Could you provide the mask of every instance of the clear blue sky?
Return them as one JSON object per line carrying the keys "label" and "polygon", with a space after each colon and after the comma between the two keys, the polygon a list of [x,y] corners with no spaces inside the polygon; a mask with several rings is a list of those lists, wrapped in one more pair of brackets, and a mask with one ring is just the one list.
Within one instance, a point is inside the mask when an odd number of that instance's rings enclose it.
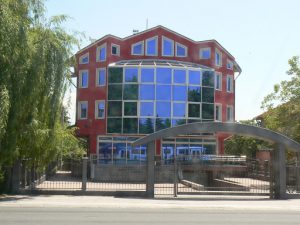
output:
{"label": "clear blue sky", "polygon": [[[122,0],[48,0],[46,4],[48,16],[63,14],[73,17],[64,25],[68,30],[84,32],[87,38],[82,43],[81,48],[89,44],[89,38],[97,39],[107,34],[111,34],[121,37],[132,35],[132,29],[145,30],[147,17],[149,28],[158,25],[163,25],[179,33],[197,41],[200,40],[215,39],[223,45],[236,59],[243,71],[241,75],[236,82],[236,120],[250,119],[262,112],[260,106],[264,96],[273,91],[273,85],[289,78],[286,74],[288,67],[288,59],[295,55],[300,55],[300,0],[251,0],[247,1],[235,0],[211,0],[207,1],[199,0]],[[73,103],[71,111],[75,112]],[[75,96],[74,91],[71,96]]]}

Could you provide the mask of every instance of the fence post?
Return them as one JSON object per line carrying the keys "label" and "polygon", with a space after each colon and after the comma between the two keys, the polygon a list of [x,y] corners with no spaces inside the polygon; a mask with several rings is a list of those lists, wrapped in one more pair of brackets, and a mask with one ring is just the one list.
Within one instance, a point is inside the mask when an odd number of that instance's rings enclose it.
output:
{"label": "fence post", "polygon": [[155,150],[155,141],[151,141],[153,142],[148,143],[147,148],[147,174],[146,191],[146,196],[149,198],[154,198],[154,194],[155,172],[154,158]]}
{"label": "fence post", "polygon": [[16,160],[13,166],[12,179],[12,192],[16,194],[19,193],[20,187],[20,161],[18,160]]}
{"label": "fence post", "polygon": [[82,160],[82,191],[86,191],[87,175],[87,169],[88,157],[83,157]]}
{"label": "fence post", "polygon": [[286,198],[286,167],[285,150],[284,146],[282,144],[278,144],[274,150],[274,156],[272,162],[273,166],[274,182],[274,198],[277,199],[282,199]]}

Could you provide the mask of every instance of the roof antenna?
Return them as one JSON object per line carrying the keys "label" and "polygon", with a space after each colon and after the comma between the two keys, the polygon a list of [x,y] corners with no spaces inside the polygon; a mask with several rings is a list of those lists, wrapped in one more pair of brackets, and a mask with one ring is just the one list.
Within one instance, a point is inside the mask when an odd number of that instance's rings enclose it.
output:
{"label": "roof antenna", "polygon": [[148,28],[148,17],[146,20],[146,31]]}

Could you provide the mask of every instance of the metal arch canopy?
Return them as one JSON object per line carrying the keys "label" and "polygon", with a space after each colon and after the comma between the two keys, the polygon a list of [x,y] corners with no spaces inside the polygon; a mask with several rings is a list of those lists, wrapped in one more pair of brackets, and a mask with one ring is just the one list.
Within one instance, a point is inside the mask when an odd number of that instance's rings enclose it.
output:
{"label": "metal arch canopy", "polygon": [[300,153],[300,144],[297,142],[279,133],[267,129],[254,126],[236,123],[209,122],[198,122],[196,123],[186,124],[170,128],[165,129],[148,135],[133,142],[132,145],[135,146],[146,144],[162,138],[173,137],[184,134],[198,133],[202,133],[209,132],[209,133],[220,132],[239,135],[252,137],[270,142],[275,143],[281,144],[287,148]]}

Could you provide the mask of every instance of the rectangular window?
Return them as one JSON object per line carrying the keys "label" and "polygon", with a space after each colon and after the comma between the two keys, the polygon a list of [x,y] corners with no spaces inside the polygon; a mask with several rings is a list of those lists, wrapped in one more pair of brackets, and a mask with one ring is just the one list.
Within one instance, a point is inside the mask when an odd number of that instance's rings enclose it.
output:
{"label": "rectangular window", "polygon": [[120,56],[120,46],[115,44],[112,44],[111,47],[111,54],[114,55]]}
{"label": "rectangular window", "polygon": [[203,103],[202,106],[202,119],[207,120],[214,120],[214,104],[209,104]]}
{"label": "rectangular window", "polygon": [[159,38],[155,37],[152,37],[154,38],[147,39],[146,42],[146,55],[151,56],[157,56],[157,43],[158,43],[157,39]]}
{"label": "rectangular window", "polygon": [[176,46],[175,48],[176,52],[175,53],[176,57],[186,57],[187,55],[187,47],[181,44],[176,42]]}
{"label": "rectangular window", "polygon": [[89,75],[87,70],[81,70],[83,71],[79,71],[79,87],[82,88],[87,88],[88,86],[88,81],[89,77],[88,77]]}
{"label": "rectangular window", "polygon": [[142,68],[141,71],[141,82],[144,83],[153,83],[154,81],[154,69],[152,68]]}
{"label": "rectangular window", "polygon": [[106,43],[98,47],[97,48],[97,55],[96,57],[97,61],[103,62],[101,61],[106,61],[106,45],[107,47]]}
{"label": "rectangular window", "polygon": [[124,104],[123,109],[124,110],[123,115],[126,117],[134,117],[132,116],[136,117],[137,115],[137,102],[125,101],[122,103]]}
{"label": "rectangular window", "polygon": [[101,119],[105,118],[105,101],[101,100],[97,100],[96,102],[95,100],[95,118],[97,119]]}
{"label": "rectangular window", "polygon": [[162,56],[167,56],[171,57],[174,56],[174,41],[165,37],[162,37]]}
{"label": "rectangular window", "polygon": [[215,107],[215,121],[222,121],[222,105],[220,104],[216,104]]}
{"label": "rectangular window", "polygon": [[211,48],[201,48],[199,53],[200,59],[210,59],[211,57]]}
{"label": "rectangular window", "polygon": [[79,64],[88,64],[89,62],[89,53],[87,53],[85,54],[81,56],[80,56],[79,60]]}
{"label": "rectangular window", "polygon": [[222,65],[222,53],[217,49],[215,49],[215,65],[221,67]]}
{"label": "rectangular window", "polygon": [[233,77],[231,75],[227,75],[227,86],[226,84],[227,88],[227,92],[233,92]]}
{"label": "rectangular window", "polygon": [[233,70],[233,62],[231,60],[227,60],[227,69]]}
{"label": "rectangular window", "polygon": [[105,86],[106,84],[106,69],[104,68],[97,68],[96,71],[96,86]]}
{"label": "rectangular window", "polygon": [[134,55],[144,55],[144,41],[142,41],[137,43],[136,43],[131,46],[131,54]]}
{"label": "rectangular window", "polygon": [[221,92],[222,88],[222,73],[218,72],[216,72],[215,75],[215,88],[216,90],[220,90]]}
{"label": "rectangular window", "polygon": [[233,122],[233,106],[227,106],[226,113],[226,120],[229,122]]}
{"label": "rectangular window", "polygon": [[79,102],[78,103],[78,119],[87,119],[88,107],[88,102],[86,101],[81,101]]}

